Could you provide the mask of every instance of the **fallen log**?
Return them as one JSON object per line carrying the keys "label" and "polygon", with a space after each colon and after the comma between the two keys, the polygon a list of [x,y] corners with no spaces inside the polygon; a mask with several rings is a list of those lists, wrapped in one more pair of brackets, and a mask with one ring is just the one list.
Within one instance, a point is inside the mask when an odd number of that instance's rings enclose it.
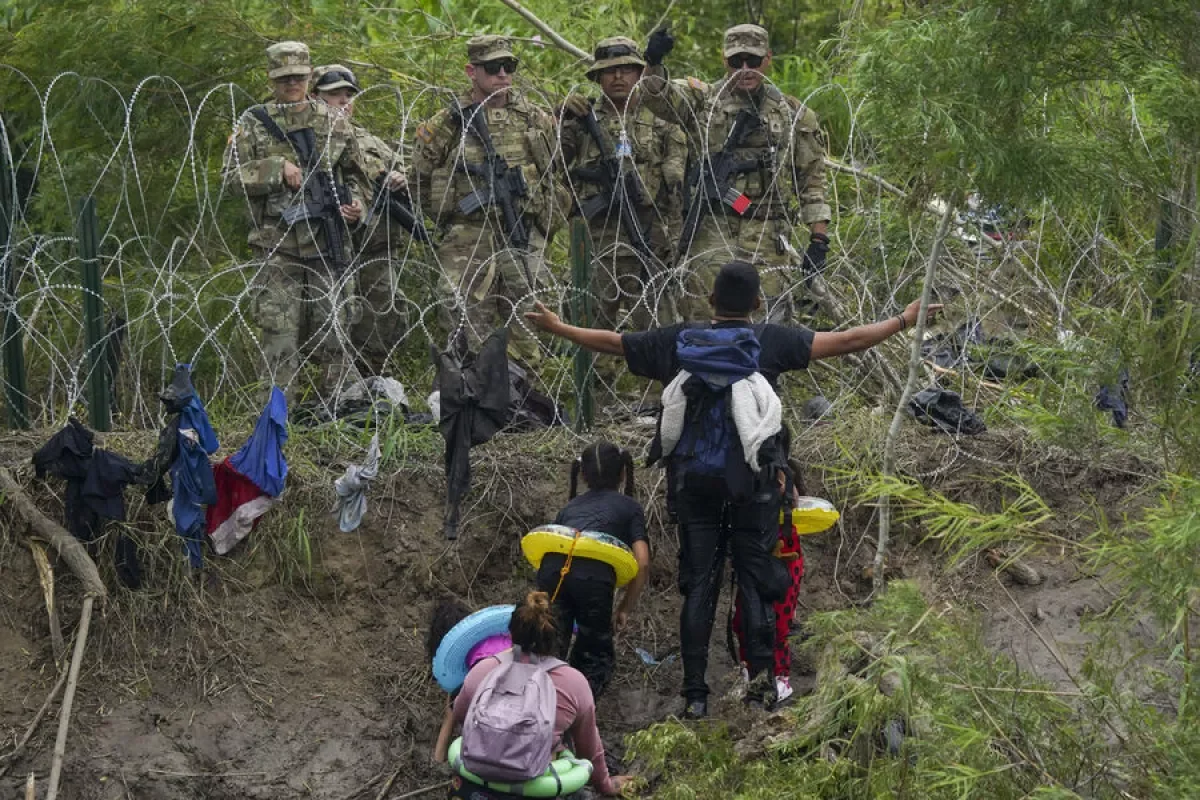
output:
{"label": "fallen log", "polygon": [[35,535],[52,545],[71,571],[82,582],[88,597],[107,598],[107,592],[95,564],[81,543],[60,525],[44,515],[36,506],[6,468],[0,467],[0,490],[16,515],[23,519]]}

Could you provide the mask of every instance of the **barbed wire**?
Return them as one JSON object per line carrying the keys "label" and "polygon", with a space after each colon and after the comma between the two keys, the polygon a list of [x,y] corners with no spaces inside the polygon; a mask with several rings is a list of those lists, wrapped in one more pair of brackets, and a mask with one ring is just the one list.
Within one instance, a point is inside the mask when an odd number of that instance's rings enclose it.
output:
{"label": "barbed wire", "polygon": [[[15,131],[1,115],[6,180],[12,198],[3,273],[11,283],[2,305],[15,320],[2,346],[19,339],[25,360],[24,394],[33,426],[54,428],[82,409],[93,362],[83,333],[81,259],[73,229],[78,197],[93,196],[100,211],[100,264],[107,329],[101,342],[112,369],[117,426],[153,429],[160,423],[157,394],[179,360],[195,365],[194,380],[216,416],[256,414],[273,379],[252,306],[268,276],[270,253],[254,257],[246,246],[248,200],[223,191],[220,164],[242,114],[256,99],[236,83],[214,86],[193,103],[182,85],[167,76],[147,76],[126,96],[107,81],[68,73],[58,75],[41,91],[22,73],[5,67],[15,86],[35,98],[41,122]],[[417,403],[428,393],[433,375],[428,350],[444,347],[453,331],[466,329],[477,342],[488,332],[471,329],[471,303],[499,304],[505,324],[535,337],[543,365],[531,377],[537,389],[565,408],[575,405],[566,349],[530,330],[520,311],[535,299],[564,311],[582,297],[595,309],[616,302],[618,327],[673,322],[667,306],[702,301],[687,279],[695,251],[668,265],[651,264],[621,237],[595,243],[589,285],[575,285],[568,266],[567,229],[535,239],[531,255],[542,265],[531,293],[468,297],[437,247],[424,247],[393,225],[380,238],[356,237],[345,271],[314,293],[291,298],[299,308],[336,307],[345,295],[374,298],[367,331],[330,317],[310,326],[301,347],[308,353],[332,340],[357,378],[378,370],[399,380]],[[914,294],[915,266],[928,250],[933,221],[921,215],[895,213],[892,198],[875,183],[842,173],[830,176],[833,251],[821,278],[846,308],[846,318],[819,321],[839,328],[898,312],[902,294]],[[1067,299],[1085,261],[1105,255],[1099,220],[1090,232],[1047,212],[1039,218],[1032,247],[983,247],[979,230],[960,225],[941,290],[959,298],[965,315],[987,321],[1008,315],[1015,306],[1047,313],[1059,327],[1070,323]],[[361,106],[388,105],[387,135],[405,171],[411,168],[413,136],[423,114],[456,93],[433,86],[414,93],[379,84],[356,98]],[[645,383],[626,377],[624,366],[602,358],[593,373],[602,418],[636,419],[648,395]],[[792,384],[826,396],[836,414],[856,396],[870,395],[881,377],[869,368],[824,371]],[[563,125],[558,123],[551,154],[567,201],[548,191],[551,217],[559,223],[575,214],[585,188],[563,168]],[[869,163],[871,141],[858,128],[850,98],[833,85],[806,97],[845,103],[851,122],[846,150],[833,156],[846,165]],[[475,232],[479,249],[468,256],[486,274],[505,253],[492,245],[503,236],[495,214],[484,213]],[[1068,245],[1074,263],[1060,286],[1044,266],[1040,240],[1051,234]],[[285,388],[292,397],[335,409],[309,365]],[[765,266],[763,272],[781,277],[785,295],[804,300],[810,278],[794,264]],[[560,100],[526,86],[522,94],[544,109],[556,109]],[[640,258],[643,274],[622,280],[618,259]],[[783,170],[771,174],[764,191],[791,195]],[[704,132],[714,123],[712,107],[694,112],[691,125]],[[656,223],[669,223],[672,214],[654,202],[647,210]],[[718,223],[721,246],[735,253],[749,243],[733,241]],[[774,248],[765,227],[755,249]],[[791,423],[802,432],[806,424],[789,408]],[[795,112],[789,140],[804,112]],[[6,373],[4,392],[16,385]],[[381,330],[386,341],[367,341]],[[161,128],[169,137],[146,136]]]}

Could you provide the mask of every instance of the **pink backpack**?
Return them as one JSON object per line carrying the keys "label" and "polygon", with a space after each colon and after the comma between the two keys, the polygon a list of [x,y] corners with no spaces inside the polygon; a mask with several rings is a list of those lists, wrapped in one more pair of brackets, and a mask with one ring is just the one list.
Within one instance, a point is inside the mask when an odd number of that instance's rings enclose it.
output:
{"label": "pink backpack", "polygon": [[557,695],[549,671],[565,664],[557,658],[533,656],[526,662],[520,660],[520,647],[496,656],[501,663],[488,674],[472,699],[463,726],[461,756],[464,766],[471,772],[487,781],[518,782],[533,779],[543,774],[551,763],[556,740],[554,728],[557,709]]}

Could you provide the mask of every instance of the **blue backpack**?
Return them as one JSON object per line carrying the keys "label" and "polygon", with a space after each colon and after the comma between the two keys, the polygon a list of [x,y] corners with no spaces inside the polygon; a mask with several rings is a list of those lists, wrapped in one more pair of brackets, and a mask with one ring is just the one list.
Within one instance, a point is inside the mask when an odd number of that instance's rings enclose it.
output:
{"label": "blue backpack", "polygon": [[744,461],[740,439],[731,412],[731,386],[758,371],[761,346],[752,328],[685,328],[679,332],[676,342],[677,354],[681,368],[692,374],[682,388],[688,399],[687,411],[680,439],[670,456],[677,469],[684,473],[727,477],[731,490],[741,483],[735,476],[749,477],[750,471]]}

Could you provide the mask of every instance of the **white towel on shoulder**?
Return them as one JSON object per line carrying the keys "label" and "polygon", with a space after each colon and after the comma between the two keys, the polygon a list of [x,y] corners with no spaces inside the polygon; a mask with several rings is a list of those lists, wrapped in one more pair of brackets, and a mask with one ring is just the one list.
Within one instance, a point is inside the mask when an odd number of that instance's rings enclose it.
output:
{"label": "white towel on shoulder", "polygon": [[[761,374],[757,372],[731,385],[731,412],[742,445],[745,460],[752,470],[758,471],[758,451],[766,440],[780,431],[782,426],[782,404],[773,388]],[[670,455],[681,437],[687,408],[687,399],[682,387],[692,374],[686,370],[682,370],[665,388],[662,394],[662,411],[660,432],[663,455]]]}

